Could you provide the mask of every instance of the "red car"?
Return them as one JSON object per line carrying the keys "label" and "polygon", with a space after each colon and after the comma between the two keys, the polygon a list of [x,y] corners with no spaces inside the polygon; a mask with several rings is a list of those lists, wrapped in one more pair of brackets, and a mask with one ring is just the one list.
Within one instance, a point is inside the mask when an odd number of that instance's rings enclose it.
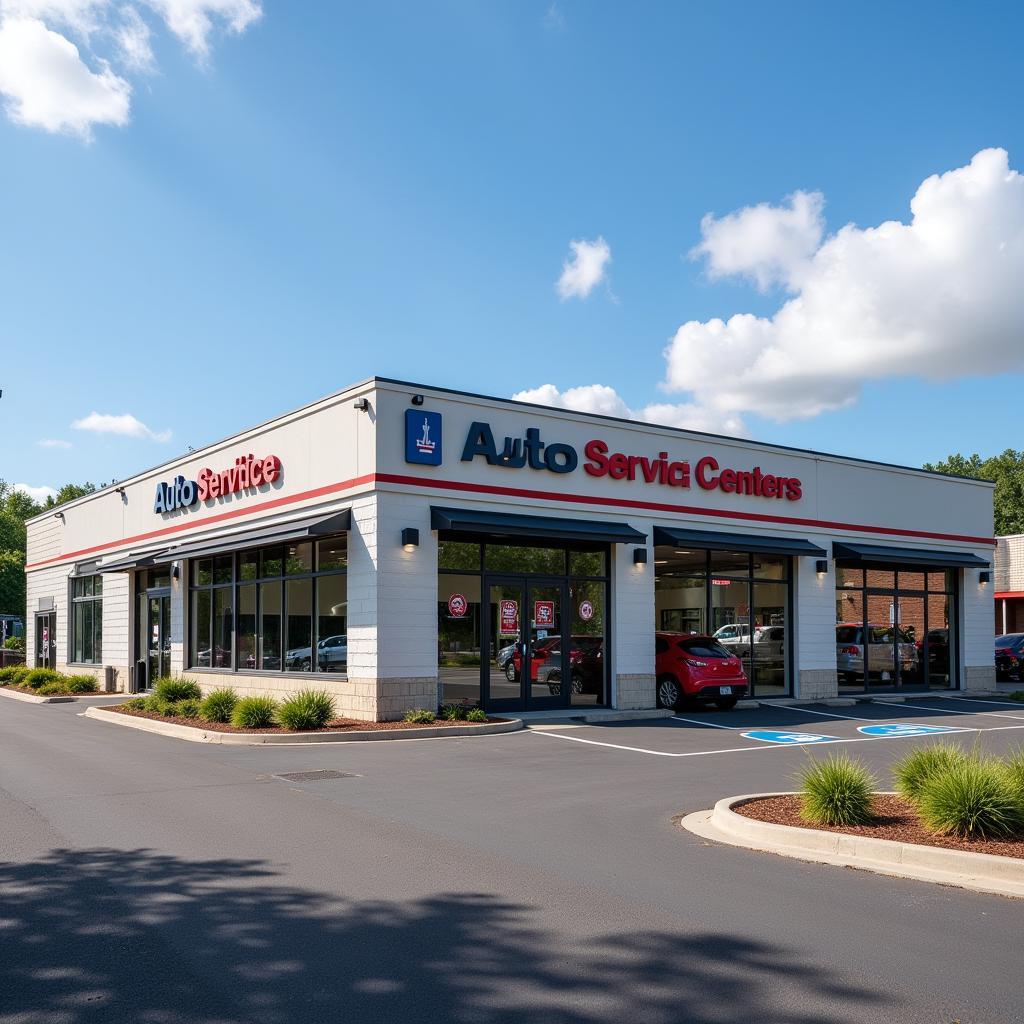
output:
{"label": "red car", "polygon": [[656,647],[657,702],[660,707],[675,709],[693,702],[712,703],[724,710],[733,708],[739,699],[747,695],[749,684],[743,670],[742,661],[712,637],[678,633],[656,632]]}

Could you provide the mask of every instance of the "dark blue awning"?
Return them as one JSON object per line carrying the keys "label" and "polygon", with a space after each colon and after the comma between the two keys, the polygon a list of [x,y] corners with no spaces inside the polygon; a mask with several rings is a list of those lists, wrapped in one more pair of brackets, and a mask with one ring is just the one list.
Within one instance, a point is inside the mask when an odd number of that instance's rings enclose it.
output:
{"label": "dark blue awning", "polygon": [[963,567],[974,568],[990,568],[990,561],[972,553],[841,542],[834,542],[833,555],[836,560],[850,567],[871,566],[894,568],[909,565],[938,569]]}
{"label": "dark blue awning", "polygon": [[770,554],[827,558],[827,551],[804,539],[695,530],[678,527],[658,527],[654,529],[654,545],[671,545],[675,547],[733,551]]}
{"label": "dark blue awning", "polygon": [[582,542],[646,544],[647,536],[625,523],[537,516],[470,509],[431,507],[431,529],[453,533]]}

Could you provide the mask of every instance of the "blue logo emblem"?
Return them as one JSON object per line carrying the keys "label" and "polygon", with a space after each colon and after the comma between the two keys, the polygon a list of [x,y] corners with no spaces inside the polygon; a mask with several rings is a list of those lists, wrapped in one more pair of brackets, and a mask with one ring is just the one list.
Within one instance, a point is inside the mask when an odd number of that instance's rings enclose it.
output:
{"label": "blue logo emblem", "polygon": [[437,466],[442,464],[442,419],[440,413],[411,408],[405,411],[405,458],[408,463]]}
{"label": "blue logo emblem", "polygon": [[820,734],[814,734],[791,731],[761,730],[754,730],[742,733],[743,737],[770,743],[789,745],[829,742],[835,741],[837,737]]}
{"label": "blue logo emblem", "polygon": [[863,726],[858,727],[858,731],[866,735],[882,737],[905,737],[965,731],[954,727],[949,727],[913,724],[914,723],[883,723],[883,724]]}

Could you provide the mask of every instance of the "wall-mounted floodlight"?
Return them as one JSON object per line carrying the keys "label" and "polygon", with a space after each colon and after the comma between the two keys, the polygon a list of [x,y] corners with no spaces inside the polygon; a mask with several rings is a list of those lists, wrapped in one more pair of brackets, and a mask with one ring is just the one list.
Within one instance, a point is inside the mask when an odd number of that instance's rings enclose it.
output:
{"label": "wall-mounted floodlight", "polygon": [[406,552],[412,552],[419,546],[419,532],[417,528],[407,527],[402,529],[401,534],[401,542],[403,547]]}
{"label": "wall-mounted floodlight", "polygon": [[648,553],[646,548],[638,547],[633,550],[633,561],[635,566],[639,568],[640,567],[647,564],[648,560]]}
{"label": "wall-mounted floodlight", "polygon": [[822,576],[827,574],[829,566],[828,559],[821,559],[815,561],[815,569],[818,575]]}

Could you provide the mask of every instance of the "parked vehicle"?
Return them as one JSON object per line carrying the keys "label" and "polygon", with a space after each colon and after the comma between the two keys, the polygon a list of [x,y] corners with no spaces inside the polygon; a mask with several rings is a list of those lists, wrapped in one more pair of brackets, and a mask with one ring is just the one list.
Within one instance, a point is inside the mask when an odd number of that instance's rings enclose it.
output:
{"label": "parked vehicle", "polygon": [[910,634],[891,625],[867,624],[867,642],[865,646],[865,627],[860,623],[840,623],[836,625],[837,669],[840,681],[848,685],[854,685],[864,678],[865,662],[865,648],[867,652],[867,672],[869,681],[888,683],[894,679],[896,657],[904,674],[913,675],[918,669],[918,650]]}
{"label": "parked vehicle", "polygon": [[[559,645],[561,640],[559,635],[545,637],[540,640],[535,640],[530,646],[531,682],[537,682],[540,666],[546,662],[554,648],[560,649]],[[505,665],[504,669],[506,678],[511,682],[519,680],[521,676],[522,666],[522,655],[519,644],[514,644],[511,656]]]}
{"label": "parked vehicle", "polygon": [[1020,681],[1024,676],[1024,633],[1012,633],[995,637],[995,656],[996,676],[998,681]]}
{"label": "parked vehicle", "polygon": [[740,659],[713,637],[678,633],[656,632],[655,637],[657,699],[660,707],[676,709],[690,702],[710,702],[723,709],[732,709],[739,699],[747,695],[749,685]]}
{"label": "parked vehicle", "polygon": [[[318,671],[333,672],[344,672],[347,668],[347,638],[344,634],[322,638],[317,645],[317,659]],[[287,650],[285,658],[286,668],[291,671],[312,671],[312,651],[310,646]]]}
{"label": "parked vehicle", "polygon": [[[590,693],[599,695],[603,694],[604,678],[603,637],[575,636],[571,638],[571,647],[569,652],[571,692],[575,694]],[[561,694],[562,682],[561,643],[545,650],[545,660],[537,667],[536,680],[541,683],[547,682],[552,695]]]}
{"label": "parked vehicle", "polygon": [[751,629],[749,623],[729,623],[716,630],[712,638],[725,647],[749,647],[751,640]]}

